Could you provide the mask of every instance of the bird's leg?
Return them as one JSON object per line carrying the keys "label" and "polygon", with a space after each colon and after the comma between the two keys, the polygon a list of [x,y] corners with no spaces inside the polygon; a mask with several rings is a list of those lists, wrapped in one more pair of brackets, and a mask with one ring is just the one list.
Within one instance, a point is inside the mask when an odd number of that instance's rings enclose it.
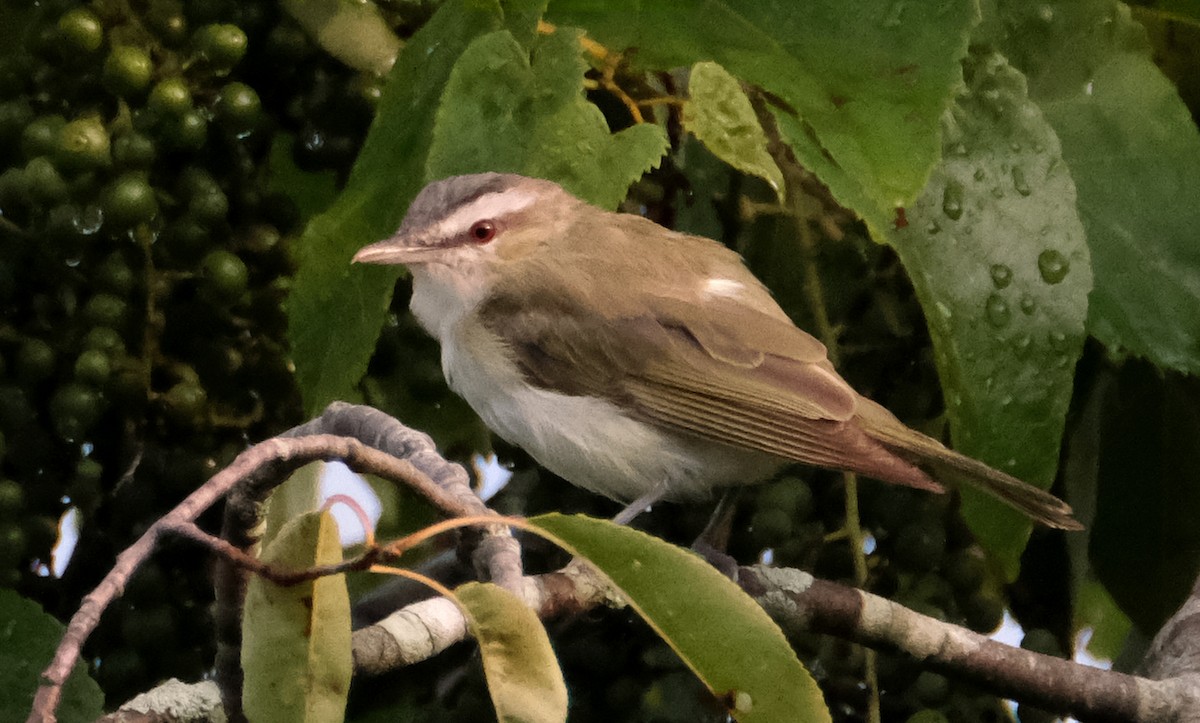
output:
{"label": "bird's leg", "polygon": [[725,553],[728,544],[741,487],[729,487],[724,491],[705,528],[692,544],[692,549],[703,557],[712,565],[729,578],[736,581],[738,564],[735,559]]}
{"label": "bird's leg", "polygon": [[667,484],[663,482],[652,488],[629,504],[612,519],[615,524],[626,525],[644,511],[663,498],[668,490]]}

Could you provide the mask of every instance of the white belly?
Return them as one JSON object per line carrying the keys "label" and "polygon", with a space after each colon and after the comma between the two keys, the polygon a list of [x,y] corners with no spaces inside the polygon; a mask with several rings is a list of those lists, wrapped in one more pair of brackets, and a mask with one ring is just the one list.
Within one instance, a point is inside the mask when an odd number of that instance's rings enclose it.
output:
{"label": "white belly", "polygon": [[441,339],[443,369],[451,388],[464,398],[496,434],[524,449],[550,471],[585,489],[622,501],[630,501],[658,486],[666,485],[668,499],[706,497],[715,486],[756,483],[781,463],[773,458],[657,428],[624,415],[616,405],[598,398],[571,396],[532,387],[523,378],[501,343],[483,327],[461,320],[447,328]]}

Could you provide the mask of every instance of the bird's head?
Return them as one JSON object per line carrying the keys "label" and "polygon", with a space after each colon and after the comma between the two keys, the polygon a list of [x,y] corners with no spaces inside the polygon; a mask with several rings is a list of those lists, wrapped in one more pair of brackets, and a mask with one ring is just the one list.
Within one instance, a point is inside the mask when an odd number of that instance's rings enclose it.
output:
{"label": "bird's head", "polygon": [[525,258],[552,243],[569,222],[563,215],[571,213],[580,202],[553,182],[511,174],[485,173],[451,177],[428,184],[414,199],[398,231],[391,238],[363,247],[352,260],[359,263],[406,265],[418,275],[425,272],[437,275],[451,273],[475,277],[490,276],[507,262]]}

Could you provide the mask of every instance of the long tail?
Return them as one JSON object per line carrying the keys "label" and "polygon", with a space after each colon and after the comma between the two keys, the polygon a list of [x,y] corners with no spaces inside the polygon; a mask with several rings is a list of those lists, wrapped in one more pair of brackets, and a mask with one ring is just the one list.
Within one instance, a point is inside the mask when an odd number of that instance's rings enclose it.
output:
{"label": "long tail", "polygon": [[1084,528],[1073,516],[1069,505],[1051,494],[1018,479],[949,449],[939,442],[904,425],[883,407],[861,396],[857,418],[867,434],[899,455],[920,466],[930,467],[938,477],[948,474],[951,480],[959,479],[976,487],[1027,515],[1034,520],[1050,527],[1068,530],[1079,530]]}

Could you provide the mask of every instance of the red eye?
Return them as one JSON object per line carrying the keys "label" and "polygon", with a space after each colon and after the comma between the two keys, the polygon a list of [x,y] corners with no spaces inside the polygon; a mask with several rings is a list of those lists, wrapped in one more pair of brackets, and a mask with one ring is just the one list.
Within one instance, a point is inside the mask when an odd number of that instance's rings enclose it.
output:
{"label": "red eye", "polygon": [[496,236],[496,228],[493,222],[486,220],[481,220],[472,225],[468,233],[472,239],[481,244],[489,242]]}

